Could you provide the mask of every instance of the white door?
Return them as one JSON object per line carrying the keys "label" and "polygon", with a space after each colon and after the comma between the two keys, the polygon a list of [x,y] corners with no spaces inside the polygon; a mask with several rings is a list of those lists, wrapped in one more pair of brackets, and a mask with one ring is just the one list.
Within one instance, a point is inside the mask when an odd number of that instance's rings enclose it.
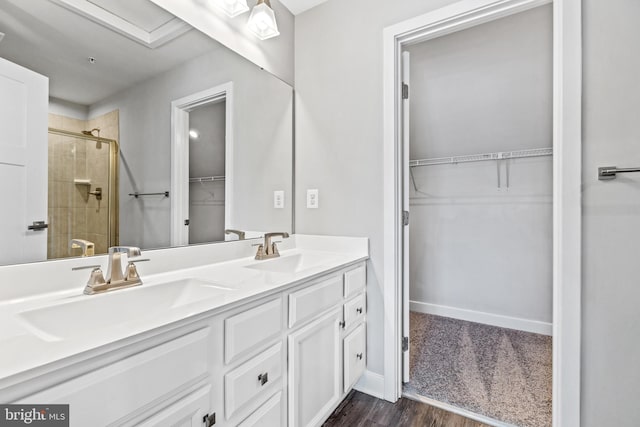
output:
{"label": "white door", "polygon": [[410,156],[410,119],[409,96],[410,64],[410,56],[409,52],[402,52],[402,75],[403,79],[402,98],[402,146],[403,168],[403,208],[405,221],[403,229],[403,271],[402,280],[403,346],[403,382],[408,383],[410,370],[409,362],[410,342],[409,313],[409,286],[410,282],[409,257],[409,240],[410,236],[409,231],[409,180],[410,170],[409,166]]}
{"label": "white door", "polygon": [[29,230],[28,227],[37,221],[47,222],[48,110],[48,78],[6,60],[0,59],[0,192],[4,205],[0,211],[0,265],[45,260],[47,256],[47,230],[42,226]]}
{"label": "white door", "polygon": [[322,420],[330,415],[330,411],[339,400],[341,396],[341,368],[340,323],[342,319],[342,307],[339,307],[296,332],[290,335],[289,340],[289,420],[291,425],[295,427],[306,427],[319,425]]}

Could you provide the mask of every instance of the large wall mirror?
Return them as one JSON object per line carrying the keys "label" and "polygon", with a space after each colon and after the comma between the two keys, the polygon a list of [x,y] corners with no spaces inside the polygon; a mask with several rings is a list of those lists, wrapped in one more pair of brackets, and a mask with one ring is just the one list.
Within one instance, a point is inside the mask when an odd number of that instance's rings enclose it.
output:
{"label": "large wall mirror", "polygon": [[130,245],[147,249],[257,237],[267,231],[292,231],[293,91],[290,86],[146,0],[123,1],[103,0],[3,0],[0,4],[0,190],[4,202],[0,215],[0,265],[106,253],[109,246]]}

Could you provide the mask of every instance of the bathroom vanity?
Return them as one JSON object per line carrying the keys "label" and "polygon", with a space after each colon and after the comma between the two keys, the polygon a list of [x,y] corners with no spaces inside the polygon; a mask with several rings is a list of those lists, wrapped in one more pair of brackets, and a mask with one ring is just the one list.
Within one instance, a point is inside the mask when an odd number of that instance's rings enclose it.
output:
{"label": "bathroom vanity", "polygon": [[71,425],[215,426],[320,426],[357,382],[366,367],[366,279],[367,239],[294,235],[280,244],[281,257],[263,261],[254,260],[250,241],[169,249],[144,253],[152,260],[139,266],[144,285],[97,295],[82,295],[83,281],[77,279],[89,271],[70,271],[70,266],[89,260],[79,259],[42,264],[38,274],[38,264],[0,268],[0,284],[18,276],[32,278],[57,268],[65,279],[43,285],[41,294],[30,279],[22,295],[0,290],[0,306],[2,351],[0,355],[0,401],[4,403],[69,404]]}

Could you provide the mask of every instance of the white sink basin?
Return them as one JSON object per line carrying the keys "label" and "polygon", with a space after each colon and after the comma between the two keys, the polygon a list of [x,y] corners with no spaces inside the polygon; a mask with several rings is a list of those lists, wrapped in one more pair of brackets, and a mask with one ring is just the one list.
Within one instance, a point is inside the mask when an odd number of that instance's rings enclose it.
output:
{"label": "white sink basin", "polygon": [[169,311],[215,297],[220,297],[233,289],[216,285],[202,280],[189,278],[148,286],[143,285],[127,289],[116,290],[103,294],[76,297],[72,301],[18,313],[27,328],[40,337],[48,341],[56,341],[98,332],[102,329],[167,315]]}
{"label": "white sink basin", "polygon": [[278,273],[287,273],[292,274],[315,268],[321,267],[332,261],[336,257],[329,254],[316,253],[310,254],[298,254],[283,256],[269,260],[257,261],[255,263],[244,266],[247,268],[264,271]]}

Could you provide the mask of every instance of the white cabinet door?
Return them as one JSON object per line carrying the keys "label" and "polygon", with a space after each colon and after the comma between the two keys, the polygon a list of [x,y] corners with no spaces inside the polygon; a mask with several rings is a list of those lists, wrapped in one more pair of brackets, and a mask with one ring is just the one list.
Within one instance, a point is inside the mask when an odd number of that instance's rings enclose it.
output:
{"label": "white cabinet door", "polygon": [[345,393],[349,391],[361,376],[364,372],[366,365],[366,344],[365,325],[361,324],[344,339],[344,391]]}
{"label": "white cabinet door", "polygon": [[341,364],[340,323],[342,319],[342,307],[337,307],[315,321],[290,335],[289,340],[289,413],[290,427],[305,427],[319,425],[321,421],[325,419],[329,412],[338,402],[341,396]]}
{"label": "white cabinet door", "polygon": [[47,187],[48,145],[47,141],[48,79],[43,76],[4,59],[0,58],[0,189],[4,202],[0,214],[0,265],[47,260],[47,229],[29,230],[26,228],[35,221],[47,221]]}
{"label": "white cabinet door", "polygon": [[205,425],[203,419],[206,415],[210,415],[209,410],[211,395],[211,386],[206,386],[190,394],[181,400],[157,413],[136,426],[139,427],[200,427]]}

